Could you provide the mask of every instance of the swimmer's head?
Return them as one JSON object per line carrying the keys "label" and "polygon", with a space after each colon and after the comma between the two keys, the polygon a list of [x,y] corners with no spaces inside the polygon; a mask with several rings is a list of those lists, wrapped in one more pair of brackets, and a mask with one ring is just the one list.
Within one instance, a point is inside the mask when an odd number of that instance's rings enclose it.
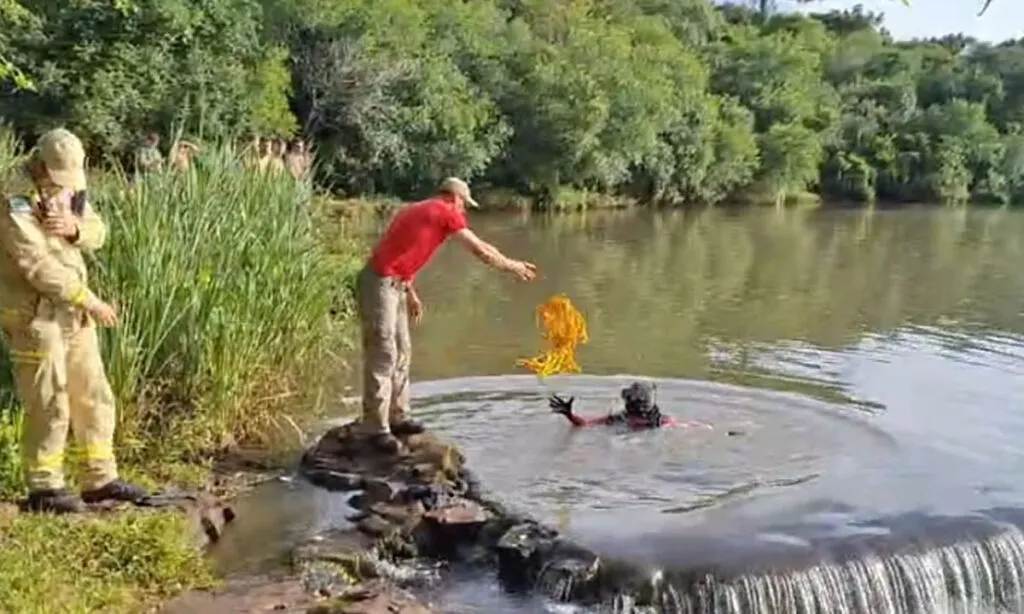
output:
{"label": "swimmer's head", "polygon": [[637,415],[649,413],[654,406],[654,388],[652,384],[640,382],[634,382],[620,392],[625,404],[625,409],[628,414]]}

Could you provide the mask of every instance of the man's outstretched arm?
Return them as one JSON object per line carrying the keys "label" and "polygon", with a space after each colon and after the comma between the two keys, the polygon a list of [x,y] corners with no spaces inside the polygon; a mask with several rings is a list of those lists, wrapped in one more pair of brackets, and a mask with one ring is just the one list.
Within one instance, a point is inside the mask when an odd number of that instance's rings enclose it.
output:
{"label": "man's outstretched arm", "polygon": [[576,427],[581,427],[599,425],[607,425],[613,423],[615,419],[614,415],[603,416],[599,417],[582,417],[576,414],[573,409],[574,397],[564,399],[556,395],[552,395],[549,399],[549,405],[553,412],[564,416]]}
{"label": "man's outstretched arm", "polygon": [[467,228],[463,228],[455,233],[455,237],[462,246],[484,263],[496,269],[514,274],[523,281],[532,281],[536,276],[536,266],[531,263],[510,259],[500,252],[497,248],[478,237],[473,231]]}

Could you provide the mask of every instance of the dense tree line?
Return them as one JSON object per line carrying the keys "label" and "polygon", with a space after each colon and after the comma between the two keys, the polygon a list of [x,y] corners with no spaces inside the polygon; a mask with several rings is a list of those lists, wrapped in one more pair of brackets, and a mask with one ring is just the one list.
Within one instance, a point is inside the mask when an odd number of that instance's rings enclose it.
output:
{"label": "dense tree line", "polygon": [[[318,144],[320,183],[345,194],[419,192],[445,174],[458,173],[534,196],[550,195],[564,187],[672,203],[709,203],[748,193],[777,200],[809,190],[844,199],[1013,202],[1024,194],[1024,40],[991,45],[954,35],[930,41],[893,42],[877,16],[859,9],[810,15],[762,14],[756,5],[716,7],[705,0],[147,0],[0,0],[0,69],[9,74],[0,93],[0,116],[27,136],[60,121],[84,133],[100,152],[124,152],[144,130],[181,126],[199,138],[302,132]],[[19,69],[33,87],[9,78]]]}

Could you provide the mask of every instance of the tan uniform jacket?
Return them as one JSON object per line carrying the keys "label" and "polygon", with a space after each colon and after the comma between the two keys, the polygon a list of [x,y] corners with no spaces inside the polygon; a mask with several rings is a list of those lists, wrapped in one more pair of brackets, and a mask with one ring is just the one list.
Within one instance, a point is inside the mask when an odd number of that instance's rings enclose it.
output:
{"label": "tan uniform jacket", "polygon": [[104,244],[107,232],[106,225],[87,201],[79,221],[79,239],[73,244],[65,239],[46,234],[35,214],[34,198],[22,196],[10,197],[0,213],[0,312],[5,324],[26,324],[36,318],[55,319],[63,324],[71,325],[85,304],[94,296],[88,287],[88,278],[82,250],[97,250]]}

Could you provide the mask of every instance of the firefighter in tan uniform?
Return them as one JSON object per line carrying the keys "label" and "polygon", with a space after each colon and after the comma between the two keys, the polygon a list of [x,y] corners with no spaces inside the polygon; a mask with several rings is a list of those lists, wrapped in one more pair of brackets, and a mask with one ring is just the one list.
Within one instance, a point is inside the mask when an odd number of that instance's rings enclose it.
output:
{"label": "firefighter in tan uniform", "polygon": [[[9,197],[0,211],[0,328],[12,358],[16,390],[25,411],[22,449],[31,510],[74,513],[88,504],[108,500],[134,501],[146,496],[142,489],[119,480],[112,446],[115,422],[115,402],[100,355],[96,326],[116,326],[117,312],[88,289],[86,267],[80,250],[96,250],[105,242],[106,226],[86,200],[85,154],[81,141],[68,130],[58,129],[42,135],[26,166],[36,191],[34,195]],[[62,470],[69,425],[84,458],[80,497],[66,489]]]}

